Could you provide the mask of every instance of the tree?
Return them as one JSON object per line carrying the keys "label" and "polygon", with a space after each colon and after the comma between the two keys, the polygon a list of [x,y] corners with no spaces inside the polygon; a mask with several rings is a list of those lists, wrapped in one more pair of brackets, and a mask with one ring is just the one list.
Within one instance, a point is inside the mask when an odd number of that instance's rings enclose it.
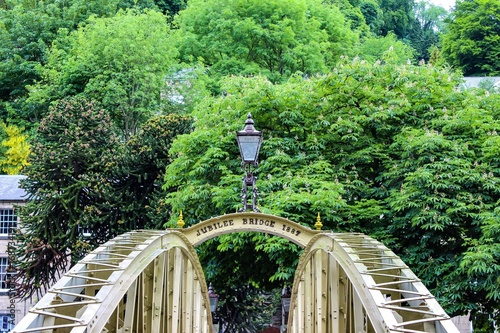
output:
{"label": "tree", "polygon": [[[495,151],[498,143],[498,96],[475,92],[460,92],[455,89],[461,79],[456,73],[428,65],[395,64],[389,60],[371,63],[359,60],[341,62],[332,74],[310,78],[294,76],[282,84],[273,84],[263,77],[245,78],[228,78],[222,87],[226,95],[206,99],[194,110],[195,124],[192,134],[179,137],[172,145],[171,154],[177,158],[166,168],[165,188],[177,190],[166,197],[174,213],[182,211],[188,224],[238,210],[241,176],[234,132],[241,129],[247,112],[251,112],[258,129],[265,131],[258,172],[259,201],[262,212],[279,215],[312,227],[319,212],[325,228],[340,232],[364,232],[383,242],[401,256],[417,274],[451,314],[471,312],[478,317],[492,315],[498,312],[498,288],[495,283],[500,276],[498,247],[487,247],[498,241],[496,207],[500,198],[500,182]],[[299,250],[280,238],[249,234],[227,235],[203,244],[200,253],[219,250],[201,258],[211,281],[219,281],[222,277],[268,289],[291,279]],[[235,268],[223,263],[237,259],[248,248],[254,249],[251,255],[255,262],[265,262],[270,273],[264,277],[258,269]],[[481,261],[471,261],[473,251],[486,249]]]}
{"label": "tree", "polygon": [[185,10],[181,11],[175,21],[179,28],[178,35],[178,43],[182,61],[189,63],[196,63],[200,61],[207,66],[212,74],[222,75],[235,74],[247,75],[264,74],[274,82],[284,79],[297,71],[307,74],[324,72],[338,60],[340,55],[347,54],[356,41],[356,36],[345,23],[345,19],[336,6],[323,4],[319,1],[290,0],[284,1],[240,1],[236,0],[212,1],[195,0],[190,2]]}
{"label": "tree", "polygon": [[443,54],[450,64],[462,70],[465,76],[498,75],[500,72],[500,64],[499,60],[500,48],[500,2],[493,0],[468,0],[466,1],[457,1],[455,9],[450,17],[447,21],[447,27],[448,31],[443,35]]}
{"label": "tree", "polygon": [[120,233],[141,228],[160,228],[171,210],[164,203],[165,193],[162,189],[161,183],[166,165],[171,161],[168,152],[171,142],[177,135],[189,132],[191,121],[188,117],[179,115],[157,116],[149,119],[135,136],[125,144],[117,140],[116,129],[105,110],[95,108],[95,103],[76,97],[60,102],[53,108],[39,126],[37,133],[37,144],[26,170],[27,178],[22,185],[29,195],[29,202],[22,207],[20,215],[23,221],[23,232],[18,235],[19,244],[16,250],[19,254],[17,279],[21,296],[29,296],[33,293],[45,289],[58,279],[59,275],[79,260],[90,250]]}
{"label": "tree", "polygon": [[184,0],[156,0],[154,1],[157,7],[165,14],[167,14],[171,16],[171,17],[175,16],[178,12],[186,7],[186,1]]}
{"label": "tree", "polygon": [[431,56],[430,54],[432,47],[438,46],[440,43],[440,36],[444,29],[444,19],[447,17],[448,13],[443,7],[433,5],[421,0],[420,2],[416,3],[414,9],[415,17],[409,38],[410,44],[416,51],[416,56],[418,60],[424,60],[428,62]]}
{"label": "tree", "polygon": [[391,62],[396,62],[402,64],[414,59],[414,49],[397,38],[392,32],[385,36],[371,37],[364,39],[359,48],[359,57],[373,63],[377,60],[386,60],[390,59]]}
{"label": "tree", "polygon": [[147,228],[160,229],[168,219],[171,213],[169,206],[165,204],[164,200],[167,192],[162,189],[163,180],[166,166],[172,161],[168,152],[172,141],[179,135],[190,133],[192,121],[190,117],[176,114],[154,116],[146,121],[138,133],[131,138],[126,144],[119,163],[116,167],[113,177],[120,182],[113,187],[116,194],[115,205],[121,207],[122,223],[133,229],[142,229]]}
{"label": "tree", "polygon": [[367,24],[370,28],[370,31],[375,35],[380,35],[383,24],[383,15],[382,11],[378,2],[374,0],[363,0],[359,5],[360,10],[364,17]]}
{"label": "tree", "polygon": [[334,5],[339,8],[340,12],[344,15],[351,29],[358,33],[362,37],[366,35],[369,35],[370,29],[362,12],[359,5],[353,5],[350,1],[346,0],[329,0],[324,3]]}
{"label": "tree", "polygon": [[[76,98],[61,101],[51,109],[38,128],[37,133],[37,141],[30,156],[30,164],[25,169],[26,178],[21,185],[28,194],[28,203],[20,209],[19,214],[23,222],[23,232],[17,234],[16,259],[18,291],[21,297],[28,296],[41,289],[45,289],[54,283],[67,268],[69,263],[76,263],[86,252],[113,236],[126,230],[128,226],[120,224],[119,208],[110,202],[114,180],[110,176],[109,168],[116,164],[115,156],[118,149],[118,143],[112,121],[104,110],[95,108],[95,103]],[[85,237],[86,230],[91,230],[92,237]]]}
{"label": "tree", "polygon": [[0,115],[5,118],[9,117],[26,128],[31,128],[34,122],[38,122],[42,116],[36,108],[26,102],[28,92],[25,85],[32,84],[41,78],[38,67],[46,63],[45,54],[57,36],[60,29],[71,31],[75,29],[91,15],[102,16],[110,16],[117,12],[117,0],[93,1],[81,1],[77,0],[65,1],[44,1],[10,0],[6,2],[6,7],[0,10]]}
{"label": "tree", "polygon": [[0,123],[0,131],[5,135],[0,135],[3,138],[0,144],[0,169],[2,173],[13,175],[19,174],[22,169],[29,164],[28,162],[28,158],[30,151],[30,147],[27,140],[27,136],[23,133],[21,129],[13,125],[7,125],[3,123]]}
{"label": "tree", "polygon": [[383,15],[383,21],[384,23],[381,29],[382,35],[384,36],[390,32],[393,32],[398,38],[403,39],[407,37],[411,29],[413,22],[413,17],[412,12],[414,1],[412,0],[407,1],[393,0],[381,0],[380,5]]}
{"label": "tree", "polygon": [[30,100],[42,108],[47,107],[51,101],[56,101],[67,96],[82,95],[96,101],[109,112],[112,118],[121,129],[126,139],[130,138],[137,130],[140,124],[160,109],[162,102],[161,94],[166,90],[166,75],[170,66],[174,64],[177,51],[172,47],[169,37],[169,28],[164,15],[153,11],[140,12],[133,10],[119,12],[111,18],[90,18],[87,25],[67,36],[63,36],[54,44],[48,56],[48,64],[42,69],[43,81],[30,87]]}

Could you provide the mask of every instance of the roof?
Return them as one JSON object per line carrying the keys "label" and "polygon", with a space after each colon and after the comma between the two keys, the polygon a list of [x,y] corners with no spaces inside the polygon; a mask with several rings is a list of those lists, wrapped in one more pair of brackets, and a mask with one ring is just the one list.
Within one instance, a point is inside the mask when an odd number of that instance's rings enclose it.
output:
{"label": "roof", "polygon": [[480,87],[487,88],[489,87],[498,88],[500,84],[500,77],[495,77],[491,76],[493,77],[464,77],[465,82],[463,83],[463,87],[467,89],[468,88],[476,88]]}
{"label": "roof", "polygon": [[20,188],[19,185],[20,180],[26,178],[26,176],[20,175],[0,175],[0,201],[22,201],[26,200],[26,194],[25,190]]}

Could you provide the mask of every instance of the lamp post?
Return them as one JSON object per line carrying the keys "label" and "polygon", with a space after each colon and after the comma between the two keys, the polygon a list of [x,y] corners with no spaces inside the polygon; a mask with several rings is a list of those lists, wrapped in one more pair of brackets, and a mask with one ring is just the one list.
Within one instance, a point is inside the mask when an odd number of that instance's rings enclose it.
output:
{"label": "lamp post", "polygon": [[[241,194],[243,206],[239,211],[243,212],[249,209],[256,212],[260,212],[256,205],[257,197],[256,178],[253,174],[253,169],[257,168],[258,164],[258,156],[262,141],[262,131],[257,131],[254,126],[254,122],[250,113],[248,113],[247,119],[243,130],[236,132],[236,135],[242,161],[242,167],[245,172],[245,176],[243,178],[243,183],[242,194]],[[248,190],[250,186],[252,190],[252,200],[250,205],[248,202]]]}
{"label": "lamp post", "polygon": [[281,297],[282,305],[282,321],[281,332],[286,332],[287,330],[288,318],[290,307],[291,295],[291,291],[289,286],[285,286],[282,291]]}
{"label": "lamp post", "polygon": [[215,317],[218,302],[219,298],[219,295],[215,293],[213,288],[212,283],[209,284],[208,293],[210,304],[210,310],[212,314],[213,325],[214,331],[215,333],[219,332],[219,325],[218,318]]}

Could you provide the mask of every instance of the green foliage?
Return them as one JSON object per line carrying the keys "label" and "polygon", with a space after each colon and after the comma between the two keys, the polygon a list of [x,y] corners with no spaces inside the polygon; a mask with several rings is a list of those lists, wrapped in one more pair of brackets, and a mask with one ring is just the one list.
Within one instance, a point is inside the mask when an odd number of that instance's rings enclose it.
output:
{"label": "green foliage", "polygon": [[52,48],[48,56],[48,62],[42,72],[44,80],[30,88],[30,100],[42,108],[47,106],[48,102],[74,95],[83,95],[96,101],[111,114],[112,118],[122,130],[127,139],[136,132],[140,124],[160,108],[161,94],[165,88],[165,79],[168,68],[173,64],[176,53],[169,40],[169,28],[163,15],[153,11],[139,12],[130,10],[121,12],[110,18],[90,18],[87,25],[67,36],[62,36]]}
{"label": "green foliage", "polygon": [[191,120],[187,117],[174,114],[154,117],[148,120],[137,134],[125,145],[117,140],[113,123],[105,111],[95,107],[95,103],[75,97],[58,102],[41,123],[37,132],[37,143],[34,147],[30,162],[26,169],[27,178],[22,185],[29,195],[29,202],[19,211],[23,222],[23,232],[18,235],[17,251],[19,258],[16,263],[19,273],[16,278],[19,285],[20,296],[25,297],[48,287],[59,278],[60,273],[79,260],[90,250],[120,233],[140,228],[160,228],[171,212],[164,201],[165,193],[161,187],[165,167],[171,160],[167,151],[176,135],[190,132]]}
{"label": "green foliage", "polygon": [[383,37],[370,37],[365,39],[360,46],[359,54],[360,58],[364,59],[370,62],[373,62],[377,60],[384,60],[389,62],[402,64],[412,60],[414,57],[414,51],[410,46],[399,40],[396,37],[392,32]]}
{"label": "green foliage", "polygon": [[413,0],[404,1],[396,0],[380,0],[379,2],[383,17],[383,24],[381,28],[382,35],[385,35],[391,32],[395,33],[398,38],[403,39],[407,37],[413,23],[413,15],[412,11],[414,3]]}
{"label": "green foliage", "polygon": [[36,1],[12,0],[7,2],[6,9],[0,9],[0,111],[3,117],[7,116],[27,127],[33,127],[32,121],[39,121],[42,116],[37,109],[26,103],[27,92],[26,85],[31,84],[40,79],[38,66],[46,63],[45,55],[60,29],[74,30],[77,26],[91,15],[104,16],[113,15],[117,9],[116,0],[94,1],[75,0],[67,1]]}
{"label": "green foliage", "polygon": [[217,289],[221,299],[219,303],[217,314],[221,325],[223,325],[225,332],[245,333],[252,332],[260,332],[268,327],[275,312],[281,301],[277,293],[264,293],[260,290],[254,287],[246,285],[229,285],[225,284],[221,290]]}
{"label": "green foliage", "polygon": [[21,129],[13,125],[5,125],[4,123],[0,123],[0,130],[2,139],[0,143],[0,169],[2,173],[13,175],[20,174],[20,172],[24,167],[28,165],[28,158],[30,151],[30,147],[27,140],[27,136],[23,133]]}
{"label": "green foliage", "polygon": [[175,15],[181,10],[185,8],[186,6],[186,0],[156,0],[154,1],[156,5],[164,14],[168,14],[173,17]]}
{"label": "green foliage", "polygon": [[351,29],[357,32],[362,36],[369,35],[370,29],[361,10],[359,6],[352,5],[349,0],[329,0],[324,2],[330,4],[334,5],[339,8],[341,12],[345,17]]}
{"label": "green foliage", "polygon": [[[21,185],[29,195],[28,203],[20,209],[20,216],[23,222],[23,232],[17,235],[17,260],[15,264],[18,270],[16,280],[19,285],[20,296],[29,296],[34,292],[52,285],[67,268],[69,261],[74,264],[89,250],[120,232],[126,231],[126,226],[121,228],[117,208],[109,201],[114,180],[109,177],[111,167],[116,163],[114,159],[117,149],[117,142],[114,132],[113,124],[105,112],[96,108],[94,103],[81,99],[72,99],[59,102],[48,114],[37,129],[37,142],[33,147],[33,153],[30,157],[30,165],[25,168],[26,179]],[[89,228],[93,234],[91,238],[84,237],[83,232]]]}
{"label": "green foliage", "polygon": [[382,10],[378,2],[374,0],[362,0],[359,5],[360,10],[364,17],[367,25],[369,26],[371,32],[376,35],[379,35],[382,27],[384,23],[383,20],[383,15]]}
{"label": "green foliage", "polygon": [[440,44],[440,35],[445,29],[443,20],[447,17],[448,13],[444,8],[430,4],[424,1],[420,1],[414,6],[415,19],[413,22],[413,26],[409,36],[410,44],[416,51],[416,56],[418,60],[423,60],[427,62],[429,61],[431,56],[430,53],[432,49]]}
{"label": "green foliage", "polygon": [[[166,189],[177,189],[166,197],[174,212],[182,211],[188,224],[238,210],[241,181],[235,132],[242,128],[247,112],[252,113],[257,129],[265,131],[258,172],[259,204],[263,212],[282,216],[312,227],[319,211],[325,228],[337,231],[362,232],[372,235],[394,249],[436,295],[451,314],[471,311],[478,316],[494,313],[498,306],[496,299],[498,291],[498,248],[488,246],[499,242],[497,228],[499,221],[495,212],[500,195],[498,107],[500,100],[497,94],[488,95],[483,92],[460,92],[456,89],[461,77],[446,69],[397,63],[389,60],[372,64],[359,60],[344,60],[331,74],[312,78],[293,77],[282,84],[274,84],[262,77],[246,78],[230,77],[221,85],[225,95],[204,99],[193,112],[195,120],[193,133],[179,137],[173,144],[171,152],[176,158],[167,168],[165,177]],[[247,234],[220,237],[199,249],[203,262],[212,281],[228,278],[261,287],[271,288],[290,279],[299,250],[269,236]],[[242,256],[267,264],[268,272],[236,268],[228,263]],[[482,257],[484,262],[470,260],[472,253],[492,249]]]}
{"label": "green foliage", "polygon": [[189,133],[192,122],[189,117],[175,114],[161,115],[150,118],[142,127],[140,131],[126,143],[120,162],[116,167],[114,178],[121,180],[115,187],[116,196],[115,205],[121,207],[122,220],[125,225],[132,229],[142,229],[146,228],[161,229],[163,225],[168,219],[171,213],[164,201],[166,192],[162,190],[163,179],[166,166],[172,161],[168,151],[173,140],[177,135]]}
{"label": "green foliage", "polygon": [[223,75],[231,74],[252,75],[261,73],[267,76],[273,81],[279,81],[298,71],[307,74],[323,72],[337,61],[340,55],[348,53],[356,40],[356,35],[346,26],[344,17],[335,6],[323,4],[319,1],[290,0],[284,1],[241,1],[237,0],[209,1],[194,0],[189,3],[187,8],[179,13],[176,22],[179,28],[179,38],[178,43],[182,61],[192,63],[200,61],[209,66],[212,74]]}
{"label": "green foliage", "polygon": [[469,1],[457,1],[456,7],[452,15],[447,22],[448,31],[443,35],[443,53],[450,64],[461,69],[466,76],[497,75],[500,73],[500,64],[498,55],[500,54],[500,3],[495,0],[473,0]]}

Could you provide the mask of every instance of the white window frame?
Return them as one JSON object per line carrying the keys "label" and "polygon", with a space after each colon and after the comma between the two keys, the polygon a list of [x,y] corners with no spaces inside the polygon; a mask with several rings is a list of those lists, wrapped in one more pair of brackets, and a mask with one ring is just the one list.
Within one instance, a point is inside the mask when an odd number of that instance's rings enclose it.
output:
{"label": "white window frame", "polygon": [[12,316],[9,314],[4,313],[0,313],[0,333],[5,333],[9,332],[13,329],[15,325],[11,323],[12,321]]}
{"label": "white window frame", "polygon": [[0,208],[0,236],[5,237],[7,237],[12,230],[17,228],[18,220],[18,218],[13,208]]}
{"label": "white window frame", "polygon": [[9,289],[7,281],[7,269],[9,266],[9,262],[8,257],[4,256],[0,256],[0,293],[5,293],[9,292]]}

